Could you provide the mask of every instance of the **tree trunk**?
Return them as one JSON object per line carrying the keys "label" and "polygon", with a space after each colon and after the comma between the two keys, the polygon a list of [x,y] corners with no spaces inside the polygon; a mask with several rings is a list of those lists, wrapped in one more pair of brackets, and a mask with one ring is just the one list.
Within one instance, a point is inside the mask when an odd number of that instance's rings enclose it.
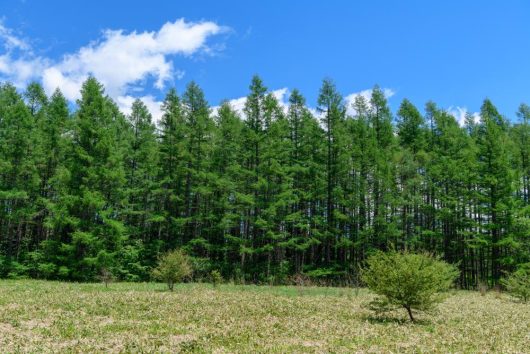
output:
{"label": "tree trunk", "polygon": [[415,320],[413,316],[413,314],[411,308],[409,306],[405,306],[406,311],[407,310],[409,317],[412,323],[413,322],[415,321]]}

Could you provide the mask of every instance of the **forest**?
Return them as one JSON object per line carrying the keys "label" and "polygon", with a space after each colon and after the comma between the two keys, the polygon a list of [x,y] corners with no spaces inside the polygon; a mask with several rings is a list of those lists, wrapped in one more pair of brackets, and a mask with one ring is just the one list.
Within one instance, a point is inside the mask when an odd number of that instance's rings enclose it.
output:
{"label": "forest", "polygon": [[359,95],[349,108],[331,79],[323,80],[314,111],[299,91],[292,90],[286,111],[256,75],[250,84],[243,115],[226,101],[214,110],[197,84],[191,81],[182,94],[169,89],[162,105],[163,117],[156,123],[144,103],[136,99],[129,115],[121,113],[116,103],[105,94],[104,87],[92,76],[85,81],[75,107],[57,90],[49,98],[39,83],[30,83],[23,93],[7,82],[0,87],[0,277],[16,278],[23,277],[76,281],[96,281],[104,268],[122,281],[148,281],[160,254],[179,247],[192,257],[196,280],[216,269],[226,278],[239,282],[285,284],[298,274],[336,285],[357,279],[358,270],[373,251],[394,249],[431,253],[459,267],[458,287],[470,289],[486,283],[494,287],[504,275],[530,263],[530,106],[521,104],[513,120],[505,117],[488,98],[482,102],[479,121],[469,114],[463,126],[447,111],[428,101],[422,111],[405,98],[396,113],[391,111],[381,88],[374,86],[369,100]]}

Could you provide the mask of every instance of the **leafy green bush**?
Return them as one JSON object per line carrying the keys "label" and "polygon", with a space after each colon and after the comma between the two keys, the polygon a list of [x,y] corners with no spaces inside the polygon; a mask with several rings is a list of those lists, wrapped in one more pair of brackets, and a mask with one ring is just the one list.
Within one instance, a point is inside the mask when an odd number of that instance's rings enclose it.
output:
{"label": "leafy green bush", "polygon": [[513,273],[506,278],[501,280],[501,284],[515,297],[526,303],[530,298],[530,267],[526,267],[518,270]]}
{"label": "leafy green bush", "polygon": [[178,249],[167,253],[160,257],[157,267],[153,271],[153,275],[155,279],[166,282],[169,290],[173,292],[174,284],[181,281],[184,278],[192,274],[192,269],[189,257],[181,250]]}
{"label": "leafy green bush", "polygon": [[142,256],[141,252],[143,245],[141,241],[135,241],[135,244],[127,245],[117,252],[116,266],[113,273],[121,280],[131,282],[144,281],[149,279],[149,268],[143,264]]}
{"label": "leafy green bush", "polygon": [[369,288],[379,296],[371,304],[371,308],[378,312],[382,312],[400,308],[406,309],[411,321],[414,321],[413,310],[420,311],[428,311],[443,299],[442,293],[448,290],[459,274],[455,267],[426,254],[403,253],[394,251],[384,253],[379,251],[367,259],[367,267],[361,270],[361,279]]}
{"label": "leafy green bush", "polygon": [[13,261],[9,263],[9,271],[7,275],[7,278],[14,279],[23,279],[28,277],[29,267],[21,263],[14,261]]}
{"label": "leafy green bush", "polygon": [[46,262],[48,263],[39,263],[37,264],[37,268],[39,275],[43,277],[45,279],[49,279],[53,277],[56,272],[57,268],[57,266],[50,262]]}
{"label": "leafy green bush", "polygon": [[[211,260],[205,258],[189,256],[189,261],[191,266],[193,270],[193,281],[200,282],[207,281],[210,276],[211,271],[213,267]],[[189,254],[191,253],[186,253]]]}
{"label": "leafy green bush", "polygon": [[210,274],[210,278],[212,283],[214,287],[216,287],[223,282],[223,278],[219,270],[212,270]]}
{"label": "leafy green bush", "polygon": [[71,271],[68,267],[64,266],[60,266],[58,269],[58,275],[60,279],[68,279],[70,275]]}

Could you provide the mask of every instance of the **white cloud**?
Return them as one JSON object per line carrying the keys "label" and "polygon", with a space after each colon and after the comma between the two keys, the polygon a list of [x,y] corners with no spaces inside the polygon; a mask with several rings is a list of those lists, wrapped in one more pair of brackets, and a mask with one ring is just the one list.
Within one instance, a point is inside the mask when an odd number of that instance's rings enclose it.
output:
{"label": "white cloud", "polygon": [[163,89],[167,81],[174,77],[181,79],[185,72],[175,69],[169,55],[180,55],[189,56],[197,52],[210,50],[205,43],[210,36],[220,33],[226,29],[212,22],[193,23],[180,19],[173,22],[169,22],[163,25],[159,31],[126,33],[121,30],[105,30],[102,39],[79,49],[76,53],[63,56],[62,61],[46,69],[43,74],[43,84],[48,93],[53,92],[56,87],[67,88],[64,93],[70,101],[79,97],[79,89],[73,90],[74,86],[79,88],[81,83],[91,74],[101,81],[109,95],[114,98],[125,95],[131,86],[150,77],[156,80],[154,86],[158,89]]}
{"label": "white cloud", "polygon": [[[135,98],[139,98],[146,104],[156,122],[162,117],[161,102],[151,95],[142,95],[144,80],[153,77],[155,89],[163,89],[170,79],[180,79],[185,75],[184,71],[174,68],[171,56],[180,55],[187,57],[199,52],[211,53],[212,49],[206,43],[209,37],[222,33],[228,29],[213,22],[187,22],[183,19],[179,19],[174,22],[167,22],[157,31],[132,32],[127,33],[122,30],[105,30],[101,38],[56,61],[34,55],[30,44],[24,39],[18,37],[0,22],[0,44],[2,43],[6,53],[0,53],[0,78],[14,82],[16,86],[23,87],[29,80],[40,79],[47,93],[50,94],[59,87],[67,99],[73,101],[79,98],[81,85],[89,75],[94,75],[105,87],[107,93],[115,100],[122,111],[126,114],[130,113],[131,106]],[[352,104],[357,96],[364,96],[369,103],[372,90],[369,89],[347,95],[345,99],[348,114],[354,114]],[[275,96],[283,110],[287,113],[289,89],[285,87],[270,92]],[[243,116],[246,97],[239,97],[229,101],[233,108]],[[388,99],[395,94],[393,90],[386,88],[382,90]],[[309,107],[310,111],[319,116],[314,107]],[[218,106],[212,108],[215,115]]]}
{"label": "white cloud", "polygon": [[[353,104],[357,96],[362,96],[366,102],[369,106],[372,93],[373,89],[367,89],[359,92],[352,93],[346,96],[344,100],[346,105],[347,114],[352,116],[356,114]],[[382,89],[384,94],[387,99],[395,95],[395,91],[389,88]]]}
{"label": "white cloud", "polygon": [[35,78],[35,70],[42,70],[46,65],[46,61],[41,58],[19,58],[15,59],[10,53],[7,53],[0,56],[0,78],[4,78],[13,83],[17,88],[23,88],[27,83],[29,81]]}
{"label": "white cloud", "polygon": [[[285,112],[287,112],[289,104],[288,105],[289,92],[288,88],[285,87],[280,89],[274,90],[270,92],[278,101],[279,105],[283,110]],[[245,116],[244,109],[246,102],[246,96],[228,100],[232,108],[245,120]],[[212,113],[215,115],[220,107],[215,105],[212,109]]]}
{"label": "white cloud", "polygon": [[17,87],[24,87],[27,82],[35,77],[35,72],[43,70],[47,63],[46,59],[34,56],[29,43],[24,39],[17,37],[12,30],[4,26],[0,20],[0,46],[3,47],[3,53],[0,53],[0,78],[4,78],[10,81]]}
{"label": "white cloud", "polygon": [[271,92],[273,95],[278,101],[279,105],[283,110],[286,113],[288,110],[289,105],[288,101],[290,93],[288,89],[289,88],[280,88],[282,89],[275,90]]}
{"label": "white cloud", "polygon": [[141,97],[135,97],[129,95],[125,96],[120,96],[116,98],[116,102],[121,111],[128,116],[131,112],[132,104],[138,98],[144,103],[151,114],[154,122],[159,122],[163,114],[161,108],[162,102],[156,100],[153,96],[149,95]]}
{"label": "white cloud", "polygon": [[[229,103],[233,109],[237,112],[243,117],[245,116],[244,112],[244,108],[246,103],[246,97],[242,97],[238,98],[229,100]],[[217,112],[217,107],[215,107],[211,110],[215,113]]]}
{"label": "white cloud", "polygon": [[[454,107],[452,106],[447,109],[448,113],[454,116],[460,126],[464,126],[465,124],[466,116],[468,113],[468,109],[465,107],[456,106]],[[475,123],[479,123],[480,121],[480,116],[479,112],[473,112],[469,114],[471,114]]]}
{"label": "white cloud", "polygon": [[12,30],[4,26],[3,22],[0,19],[0,37],[6,50],[10,51],[14,49],[18,49],[28,51],[32,49],[25,39],[18,38],[13,32]]}
{"label": "white cloud", "polygon": [[161,101],[157,101],[154,97],[149,95],[150,96],[145,96],[141,97],[141,99],[147,107],[149,111],[152,115],[153,119],[155,122],[159,122],[162,116],[162,108],[161,110],[162,103]]}
{"label": "white cloud", "polygon": [[[19,87],[23,87],[30,80],[40,79],[47,93],[51,94],[56,88],[60,88],[66,98],[72,101],[80,97],[80,87],[89,75],[95,76],[105,87],[106,93],[116,100],[121,108],[127,111],[134,99],[130,93],[139,93],[138,84],[145,85],[145,80],[152,78],[156,89],[163,89],[168,81],[184,77],[184,71],[174,68],[172,56],[179,55],[187,57],[197,53],[212,53],[213,51],[207,44],[208,39],[228,29],[210,21],[196,22],[188,22],[182,18],[172,22],[167,22],[157,31],[132,32],[128,33],[122,30],[105,30],[101,38],[56,61],[43,57],[35,56],[28,42],[18,37],[0,22],[0,45],[3,45],[4,53],[0,52],[0,78],[13,82]],[[140,97],[150,109],[154,117],[160,117],[159,103],[151,96]]]}
{"label": "white cloud", "polygon": [[[345,96],[344,101],[349,115],[354,115],[355,111],[352,105],[357,96],[363,96],[369,105],[372,92],[372,89],[367,89],[362,91],[349,94],[350,95]],[[286,87],[271,91],[271,93],[275,96],[284,112],[287,112],[289,107],[289,97],[290,93],[289,88]],[[228,101],[234,110],[238,112],[243,119],[245,118],[244,109],[246,101],[246,97],[239,97]],[[395,95],[395,91],[389,88],[384,88],[383,93],[387,99]],[[323,114],[314,107],[309,106],[308,109],[315,117],[319,117]],[[212,107],[213,114],[217,114],[219,106]]]}

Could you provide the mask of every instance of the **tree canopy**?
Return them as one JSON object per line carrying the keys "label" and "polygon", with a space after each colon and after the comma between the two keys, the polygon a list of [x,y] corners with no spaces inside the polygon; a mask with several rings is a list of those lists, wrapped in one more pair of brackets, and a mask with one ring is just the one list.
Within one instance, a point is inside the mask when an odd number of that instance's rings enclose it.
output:
{"label": "tree canopy", "polygon": [[243,112],[239,112],[226,101],[213,110],[201,88],[192,81],[181,95],[171,88],[162,103],[162,117],[157,123],[141,100],[134,101],[130,114],[125,116],[105,93],[103,86],[92,76],[83,84],[79,101],[72,109],[59,90],[48,98],[40,84],[32,82],[23,93],[8,83],[0,85],[0,276],[91,281],[105,269],[121,280],[148,280],[160,255],[178,247],[189,255],[197,277],[206,277],[218,269],[222,278],[255,282],[281,283],[298,273],[336,283],[351,279],[373,251],[389,249],[431,253],[459,267],[459,286],[470,289],[485,281],[495,286],[505,272],[513,272],[530,261],[530,144],[529,107],[522,103],[513,122],[501,114],[490,100],[483,101],[479,121],[469,115],[462,127],[450,113],[428,101],[423,112],[405,99],[394,116],[381,89],[375,86],[369,99],[358,95],[350,108],[330,79],[324,79],[314,111],[298,90],[292,90],[286,107],[272,95],[257,75],[251,81]]}

